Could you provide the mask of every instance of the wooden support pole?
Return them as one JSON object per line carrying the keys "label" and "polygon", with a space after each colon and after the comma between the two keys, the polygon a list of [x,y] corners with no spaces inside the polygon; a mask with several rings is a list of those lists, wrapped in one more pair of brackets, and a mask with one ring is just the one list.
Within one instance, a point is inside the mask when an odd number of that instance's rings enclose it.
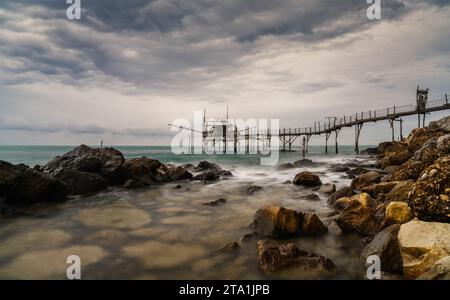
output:
{"label": "wooden support pole", "polygon": [[250,152],[249,137],[249,127],[246,127],[245,132],[246,149],[246,154],[249,154]]}
{"label": "wooden support pole", "polygon": [[402,123],[403,125],[403,121],[401,118],[400,120],[400,141],[403,141],[403,128]]}
{"label": "wooden support pole", "polygon": [[339,129],[335,130],[335,152],[337,155],[339,151],[338,150],[338,139]]}
{"label": "wooden support pole", "polygon": [[222,125],[223,135],[223,153],[226,154],[227,148],[227,127],[226,125]]}
{"label": "wooden support pole", "polygon": [[289,127],[289,139],[288,143],[289,143],[288,147],[289,151],[291,151],[292,141],[291,130]]}
{"label": "wooden support pole", "polygon": [[237,154],[237,149],[238,133],[237,126],[234,126],[234,154]]}
{"label": "wooden support pole", "polygon": [[306,137],[303,137],[303,141],[302,144],[303,142],[302,157],[305,157],[306,153]]}
{"label": "wooden support pole", "polygon": [[356,124],[355,129],[355,153],[359,154],[359,140],[360,134],[363,124],[364,123],[358,123],[360,124]]}

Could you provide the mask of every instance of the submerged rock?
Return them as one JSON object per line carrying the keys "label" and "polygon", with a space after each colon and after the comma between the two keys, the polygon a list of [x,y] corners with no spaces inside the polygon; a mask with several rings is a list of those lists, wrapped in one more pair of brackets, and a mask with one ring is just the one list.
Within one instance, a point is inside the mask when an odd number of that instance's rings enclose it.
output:
{"label": "submerged rock", "polygon": [[440,259],[450,255],[450,224],[445,223],[416,221],[414,220],[402,225],[401,226],[398,234],[398,238],[403,264],[403,272],[406,279],[412,279],[416,278],[430,270],[436,262]]}
{"label": "submerged rock", "polygon": [[220,198],[218,199],[202,203],[202,205],[213,206],[217,206],[221,204],[226,203],[226,199],[224,198]]}
{"label": "submerged rock", "polygon": [[213,171],[208,171],[197,175],[193,177],[193,180],[207,182],[215,181],[220,179],[220,175],[217,172]]}
{"label": "submerged rock", "polygon": [[366,266],[366,261],[368,257],[372,255],[376,255],[380,258],[381,266],[382,271],[395,273],[402,274],[403,270],[402,258],[400,252],[397,236],[400,229],[400,225],[396,224],[388,227],[383,230],[376,235],[373,239],[363,250],[361,254],[361,260],[363,265]]}
{"label": "submerged rock", "polygon": [[220,252],[231,253],[236,252],[240,250],[240,245],[236,242],[233,242],[226,244],[218,249],[217,251]]}
{"label": "submerged rock", "polygon": [[258,242],[257,257],[259,269],[266,274],[272,274],[284,271],[288,271],[293,274],[294,277],[303,279],[310,278],[323,277],[332,276],[336,268],[333,262],[326,257],[304,251],[297,248],[294,243],[290,243],[279,245],[273,243],[266,240],[260,240]]}
{"label": "submerged rock", "polygon": [[319,176],[307,171],[304,171],[299,173],[294,177],[293,184],[297,185],[301,185],[309,187],[319,186],[323,184],[322,183],[319,177]]}
{"label": "submerged rock", "polygon": [[305,167],[313,167],[317,165],[318,164],[309,159],[300,159],[302,160],[298,160],[293,163],[293,167],[298,167],[296,168]]}
{"label": "submerged rock", "polygon": [[283,163],[285,164],[281,164],[277,166],[277,170],[282,170],[293,169],[294,167],[295,166],[291,163]]}
{"label": "submerged rock", "polygon": [[200,161],[194,171],[196,172],[209,171],[219,171],[223,169],[218,165],[214,163],[206,161]]}
{"label": "submerged rock", "polygon": [[264,187],[258,186],[253,185],[255,186],[251,186],[246,189],[246,194],[248,195],[252,195],[259,191],[263,190],[263,188]]}
{"label": "submerged rock", "polygon": [[320,199],[319,195],[318,195],[314,193],[310,193],[312,194],[308,194],[302,197],[302,199],[312,201],[320,201]]}
{"label": "submerged rock", "polygon": [[328,183],[323,185],[322,185],[319,190],[319,192],[328,195],[330,195],[336,192],[336,186],[337,185]]}

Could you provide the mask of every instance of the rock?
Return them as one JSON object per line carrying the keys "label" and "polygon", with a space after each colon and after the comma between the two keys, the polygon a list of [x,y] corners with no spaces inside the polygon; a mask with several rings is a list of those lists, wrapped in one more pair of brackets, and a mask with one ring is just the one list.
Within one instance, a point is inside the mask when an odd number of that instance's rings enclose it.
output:
{"label": "rock", "polygon": [[408,200],[408,195],[412,188],[413,182],[414,181],[401,181],[399,182],[394,182],[395,184],[393,188],[388,192],[383,195],[383,200],[386,202],[396,201],[407,202]]}
{"label": "rock", "polygon": [[291,163],[283,163],[285,164],[281,164],[277,166],[277,170],[285,170],[294,168],[294,165]]}
{"label": "rock", "polygon": [[319,177],[319,176],[307,171],[305,171],[298,173],[295,177],[292,184],[298,185],[302,185],[310,187],[323,185],[322,184],[322,183]]}
{"label": "rock", "polygon": [[376,171],[372,171],[365,173],[357,177],[352,181],[351,186],[353,189],[357,189],[360,190],[365,187],[374,184],[379,183],[382,177],[380,173]]}
{"label": "rock", "polygon": [[409,204],[414,215],[423,220],[445,222],[450,223],[450,203],[449,199],[450,191],[450,156],[447,155],[438,159],[434,164],[429,167],[423,172],[418,180],[413,184],[411,192],[409,196]]}
{"label": "rock", "polygon": [[102,149],[91,148],[85,145],[80,145],[80,146],[61,156],[55,158],[42,167],[43,172],[53,175],[56,172],[58,172],[62,169],[66,169],[85,172],[95,172],[100,174],[107,179],[110,184],[113,185],[124,182],[122,166],[125,160],[121,152],[113,148],[100,148]]}
{"label": "rock", "polygon": [[239,251],[240,250],[240,246],[237,242],[234,242],[226,244],[218,249],[217,252],[223,252],[227,253]]}
{"label": "rock", "polygon": [[376,148],[369,148],[363,149],[360,153],[360,154],[365,155],[374,155],[378,154],[378,147],[374,147]]}
{"label": "rock", "polygon": [[409,207],[407,203],[403,202],[397,202],[393,201],[388,204],[386,208],[385,214],[385,218],[383,224],[383,226],[388,226],[394,224],[403,224],[409,222],[412,218],[413,220],[413,216]]}
{"label": "rock", "polygon": [[311,236],[317,236],[325,234],[329,231],[328,230],[327,228],[317,216],[316,214],[310,213],[306,213],[308,214],[304,214],[303,219],[302,227],[301,231],[302,235]]}
{"label": "rock", "polygon": [[252,195],[257,192],[262,190],[264,188],[260,186],[251,186],[246,189],[246,194],[248,195]]}
{"label": "rock", "polygon": [[393,165],[392,166],[388,166],[384,168],[383,167],[383,171],[387,173],[392,175],[393,174],[397,172],[401,167],[402,166]]}
{"label": "rock", "polygon": [[0,160],[0,198],[5,197],[11,190],[20,179],[22,176],[24,172],[24,170],[7,162],[3,161]]}
{"label": "rock", "polygon": [[375,218],[374,210],[366,205],[357,200],[351,200],[345,207],[337,217],[336,222],[340,228],[344,233],[358,233],[362,235],[372,235],[376,233],[381,229],[381,225],[379,221]]}
{"label": "rock", "polygon": [[348,171],[346,171],[346,173],[347,175],[351,175],[358,176],[368,172],[370,171],[366,169],[361,167],[357,167],[357,168],[352,169]]}
{"label": "rock", "polygon": [[429,270],[418,277],[417,279],[422,280],[450,280],[450,256],[446,256],[446,257],[439,259]]}
{"label": "rock", "polygon": [[245,234],[239,239],[239,243],[244,243],[254,240],[257,236],[256,232],[253,232]]}
{"label": "rock", "polygon": [[365,207],[369,208],[373,208],[375,203],[375,201],[371,198],[369,194],[365,193],[360,193],[362,194],[355,195],[351,197],[344,197],[340,198],[334,203],[334,207],[341,210],[345,208],[349,203],[353,201],[357,201],[362,205]]}
{"label": "rock", "polygon": [[206,161],[200,161],[196,168],[195,169],[196,172],[209,171],[219,171],[223,169],[218,165],[214,163]]}
{"label": "rock", "polygon": [[146,185],[149,185],[164,182],[169,180],[167,176],[159,169],[163,166],[161,162],[157,160],[144,157],[141,158],[136,158],[128,159],[124,162],[123,166],[125,177],[128,179],[132,179],[136,181],[140,182]]}
{"label": "rock", "polygon": [[312,194],[308,194],[302,197],[302,199],[312,201],[320,201],[320,197],[316,194],[314,193],[310,193]]}
{"label": "rock", "polygon": [[233,175],[230,171],[226,170],[221,170],[217,173],[219,173],[220,177],[233,177]]}
{"label": "rock", "polygon": [[368,186],[367,186],[361,189],[361,192],[368,193],[371,197],[376,198],[381,194],[383,194],[387,193],[393,189],[397,183],[398,182],[383,182],[381,183],[376,184]]}
{"label": "rock", "polygon": [[222,198],[220,198],[218,199],[202,203],[202,205],[213,206],[218,206],[220,204],[226,203],[226,199]]}
{"label": "rock", "polygon": [[343,197],[350,197],[354,195],[355,194],[352,188],[350,187],[343,187],[339,189],[328,198],[327,203],[332,206],[334,206],[335,202],[339,199]]}
{"label": "rock", "polygon": [[346,166],[338,165],[339,166],[334,166],[331,168],[329,169],[333,172],[337,172],[338,173],[342,172],[346,172],[350,171],[350,168]]}
{"label": "rock", "polygon": [[208,182],[215,181],[220,179],[220,175],[217,172],[213,171],[208,171],[197,175],[193,177],[193,180]]}
{"label": "rock", "polygon": [[392,225],[386,228],[377,234],[373,239],[363,250],[361,254],[361,261],[365,267],[367,258],[372,255],[376,255],[380,258],[381,266],[382,271],[395,273],[402,274],[403,270],[402,258],[400,252],[397,236],[400,229],[400,225],[396,224],[397,225]]}
{"label": "rock", "polygon": [[293,166],[298,168],[303,167],[312,167],[317,165],[318,164],[308,159],[300,159],[302,160],[298,160],[293,163]]}
{"label": "rock", "polygon": [[189,171],[193,171],[195,170],[195,166],[194,165],[190,163],[187,163],[180,166]]}
{"label": "rock", "polygon": [[412,279],[416,278],[430,270],[436,262],[440,259],[450,255],[450,224],[434,222],[426,222],[413,220],[405,224],[401,225],[398,235],[398,239],[403,263],[403,272],[406,279]]}
{"label": "rock", "polygon": [[64,183],[52,176],[43,173],[28,169],[17,183],[8,193],[5,200],[7,204],[14,205],[20,205],[31,204],[41,202],[45,202],[64,201],[69,192],[69,189]]}
{"label": "rock", "polygon": [[448,133],[450,132],[450,117],[448,116],[446,117],[439,119],[441,120],[430,122],[429,125],[429,130],[433,132],[440,131],[442,131]]}
{"label": "rock", "polygon": [[299,213],[294,210],[284,208],[273,205],[269,205],[259,209],[255,214],[254,219],[254,224],[256,233],[260,236],[275,237],[284,237],[295,236],[299,234],[300,232],[303,220],[303,215]]}
{"label": "rock", "polygon": [[401,181],[414,180],[418,179],[423,170],[427,167],[426,166],[422,161],[417,161],[413,159],[409,159],[406,163],[402,165],[400,169],[392,174],[391,178],[387,181]]}
{"label": "rock", "polygon": [[336,192],[336,186],[337,185],[328,183],[323,185],[322,185],[320,189],[319,188],[319,192],[328,195],[330,195]]}
{"label": "rock", "polygon": [[173,181],[184,180],[189,180],[193,178],[193,175],[188,171],[182,167],[179,166],[177,167],[168,168],[166,172],[167,176]]}
{"label": "rock", "polygon": [[276,273],[287,270],[294,276],[300,276],[300,278],[305,278],[316,275],[328,276],[332,275],[336,268],[333,262],[328,258],[304,251],[297,248],[294,243],[290,243],[279,245],[273,243],[265,240],[258,241],[257,257],[259,269],[266,274]]}
{"label": "rock", "polygon": [[441,155],[446,155],[450,154],[450,134],[446,134],[438,138],[437,143],[437,148]]}
{"label": "rock", "polygon": [[129,179],[124,183],[122,187],[126,189],[139,189],[147,186],[149,185],[141,181],[133,179]]}
{"label": "rock", "polygon": [[64,169],[57,173],[55,177],[64,182],[69,189],[71,195],[87,195],[96,193],[107,188],[108,182],[100,175],[96,173],[91,173],[71,170],[69,169]]}
{"label": "rock", "polygon": [[288,180],[287,180],[282,183],[284,184],[292,184],[292,181]]}

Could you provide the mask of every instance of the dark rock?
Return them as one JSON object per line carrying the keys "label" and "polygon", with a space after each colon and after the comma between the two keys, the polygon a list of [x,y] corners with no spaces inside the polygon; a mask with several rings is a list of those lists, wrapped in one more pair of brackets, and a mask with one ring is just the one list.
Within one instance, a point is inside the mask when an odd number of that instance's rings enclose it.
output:
{"label": "dark rock", "polygon": [[206,182],[216,181],[216,180],[220,179],[218,172],[212,171],[208,171],[197,175],[193,177],[193,180],[201,181]]}
{"label": "dark rock", "polygon": [[262,190],[264,188],[260,186],[251,186],[246,189],[246,194],[248,195],[252,195],[257,192]]}
{"label": "dark rock", "polygon": [[218,172],[220,177],[233,177],[233,176],[232,172],[231,172],[227,170],[221,170]]}
{"label": "dark rock", "polygon": [[381,270],[387,272],[402,274],[403,272],[403,265],[399,245],[397,238],[398,233],[401,225],[395,224],[397,225],[392,225],[386,228],[377,234],[373,239],[363,250],[361,254],[361,259],[364,266],[366,265],[367,256],[376,255],[380,258],[381,264]]}
{"label": "dark rock", "polygon": [[282,183],[284,184],[292,184],[292,181],[288,180],[287,180]]}
{"label": "dark rock", "polygon": [[277,166],[277,169],[280,170],[285,170],[294,168],[294,165],[291,163],[283,163],[285,164],[281,164]]}
{"label": "dark rock", "polygon": [[317,236],[325,234],[329,231],[328,230],[327,228],[317,216],[316,214],[312,213],[305,213],[303,217],[302,229],[301,230],[302,235],[311,236]]}
{"label": "dark rock", "polygon": [[23,205],[44,202],[64,201],[69,192],[68,187],[61,181],[52,176],[39,172],[33,171],[32,169],[28,169],[22,176],[20,179],[9,192],[6,197],[6,203],[12,205]]}
{"label": "dark rock", "polygon": [[266,274],[278,273],[286,270],[290,272],[291,276],[299,276],[299,278],[313,278],[317,276],[331,276],[336,268],[333,262],[328,258],[301,250],[296,247],[294,243],[288,243],[280,245],[264,240],[260,240],[258,243],[257,257],[259,269]]}
{"label": "dark rock", "polygon": [[69,189],[71,195],[87,195],[96,193],[107,188],[108,182],[100,175],[96,173],[92,173],[77,171],[68,169],[64,169],[59,172],[54,176],[63,182],[64,182]]}
{"label": "dark rock", "polygon": [[177,167],[168,168],[166,172],[167,176],[173,181],[184,180],[189,180],[193,178],[193,175],[188,171],[182,167],[179,166]]}
{"label": "dark rock", "polygon": [[327,203],[332,206],[334,206],[335,202],[339,199],[343,197],[350,197],[354,195],[355,195],[355,193],[351,187],[343,187],[339,189],[329,197]]}
{"label": "dark rock", "polygon": [[310,193],[312,194],[308,194],[302,197],[302,199],[312,201],[320,201],[320,197],[316,194],[314,193]]}
{"label": "dark rock", "polygon": [[322,185],[319,190],[319,192],[328,195],[330,195],[336,192],[336,186],[337,185],[328,183],[323,185]]}
{"label": "dark rock", "polygon": [[383,194],[387,193],[393,189],[397,183],[395,182],[383,182],[381,183],[375,184],[367,186],[361,189],[361,193],[362,192],[368,193],[371,197],[376,198],[381,194]]}
{"label": "dark rock", "polygon": [[323,185],[322,184],[322,183],[319,177],[319,176],[307,171],[305,171],[298,173],[295,177],[292,184],[298,185],[302,185],[310,187]]}
{"label": "dark rock", "polygon": [[206,161],[201,161],[197,166],[195,169],[196,172],[209,171],[219,171],[223,169],[218,165],[214,163]]}
{"label": "dark rock", "polygon": [[295,236],[299,234],[300,232],[303,220],[303,215],[299,213],[294,210],[284,208],[273,205],[269,205],[259,209],[255,214],[254,219],[254,224],[256,233],[260,236],[275,237],[284,237]]}
{"label": "dark rock", "polygon": [[209,201],[202,203],[202,205],[213,206],[218,206],[220,204],[226,203],[226,199],[224,198],[220,198],[215,200]]}
{"label": "dark rock", "polygon": [[257,236],[256,232],[252,232],[250,233],[244,234],[239,240],[240,243],[244,243],[254,240]]}
{"label": "dark rock", "polygon": [[20,168],[9,163],[4,161],[0,161],[0,198],[6,196],[17,183],[20,179],[25,171]]}
{"label": "dark rock", "polygon": [[341,173],[350,171],[350,168],[348,166],[338,165],[336,166],[334,166],[329,169],[333,172]]}
{"label": "dark rock", "polygon": [[303,167],[313,167],[317,165],[318,164],[312,161],[313,160],[305,159],[300,159],[302,160],[298,160],[293,163],[293,166],[298,168]]}
{"label": "dark rock", "polygon": [[195,170],[195,166],[194,165],[190,163],[187,163],[180,166],[189,171],[193,171]]}
{"label": "dark rock", "polygon": [[353,180],[351,184],[351,188],[354,189],[360,190],[365,187],[375,184],[380,182],[382,176],[379,172],[375,171],[371,171],[360,175]]}
{"label": "dark rock", "polygon": [[148,184],[138,180],[133,179],[129,179],[124,183],[123,188],[128,189],[138,189],[149,186],[148,185]]}
{"label": "dark rock", "polygon": [[132,179],[143,184],[148,185],[165,182],[169,181],[171,179],[159,168],[163,166],[161,162],[157,160],[144,157],[138,158],[127,159],[123,165],[124,174],[126,179]]}
{"label": "dark rock", "polygon": [[373,209],[356,200],[351,200],[341,212],[337,217],[336,222],[341,229],[345,233],[358,233],[362,235],[372,235],[378,232],[381,228],[381,222],[377,220]]}
{"label": "dark rock", "polygon": [[352,169],[348,171],[346,171],[347,176],[348,175],[352,175],[356,176],[361,175],[365,173],[367,173],[370,171],[366,169],[361,167],[357,167],[357,168]]}
{"label": "dark rock", "polygon": [[377,155],[378,153],[378,147],[373,147],[375,148],[369,148],[363,149],[360,153],[360,154],[365,155]]}

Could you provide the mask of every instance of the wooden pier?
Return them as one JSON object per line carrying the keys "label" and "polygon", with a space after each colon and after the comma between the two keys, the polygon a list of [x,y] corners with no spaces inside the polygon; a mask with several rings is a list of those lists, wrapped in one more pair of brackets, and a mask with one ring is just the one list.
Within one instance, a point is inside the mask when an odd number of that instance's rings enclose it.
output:
{"label": "wooden pier", "polygon": [[280,139],[283,151],[291,151],[293,142],[299,137],[302,137],[303,155],[307,154],[309,142],[311,137],[317,135],[325,135],[325,153],[328,153],[328,143],[330,138],[334,133],[335,141],[335,153],[339,153],[338,144],[338,138],[340,130],[346,127],[354,127],[355,133],[355,152],[359,154],[359,140],[362,128],[365,123],[388,120],[392,131],[392,140],[395,141],[395,122],[399,122],[400,134],[400,139],[403,139],[402,117],[414,115],[418,115],[418,128],[425,126],[425,121],[426,115],[432,112],[440,111],[450,109],[447,93],[442,99],[432,101],[428,101],[428,89],[424,90],[417,87],[416,104],[401,106],[394,106],[379,110],[373,110],[365,111],[341,117],[326,117],[327,121],[322,123],[320,122],[315,122],[313,127],[280,129],[278,135]]}

